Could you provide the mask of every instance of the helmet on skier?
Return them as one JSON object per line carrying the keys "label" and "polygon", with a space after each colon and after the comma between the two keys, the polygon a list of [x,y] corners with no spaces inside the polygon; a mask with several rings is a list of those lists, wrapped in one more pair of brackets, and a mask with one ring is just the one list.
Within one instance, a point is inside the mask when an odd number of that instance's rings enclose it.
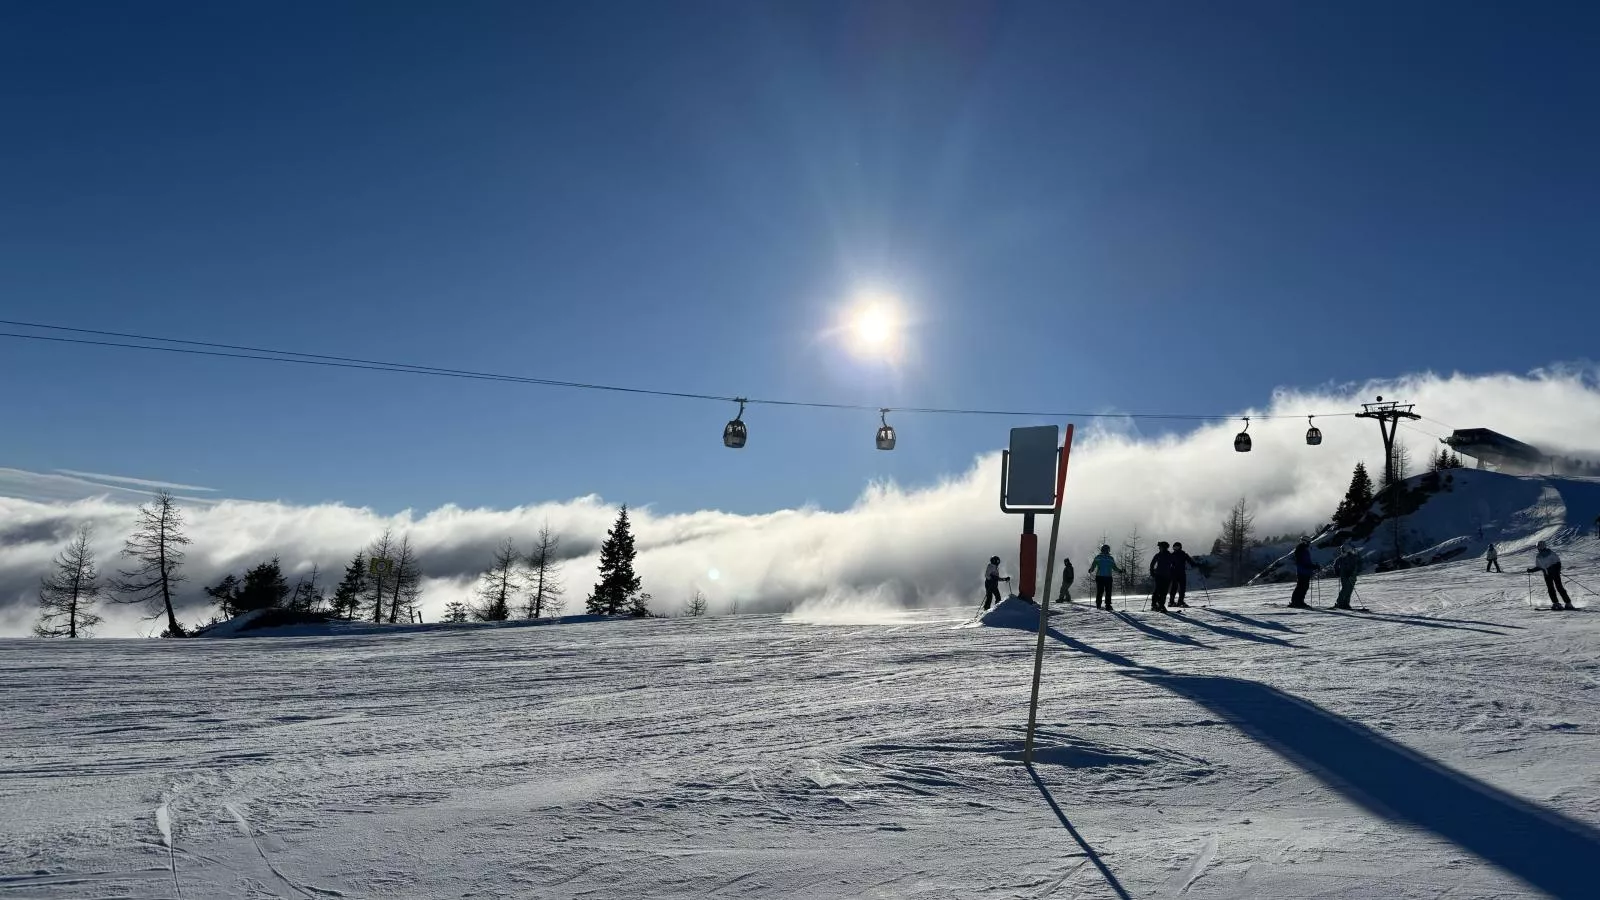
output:
{"label": "helmet on skier", "polygon": [[1102,544],[1099,550],[1103,553],[1110,553],[1110,548],[1108,544]]}
{"label": "helmet on skier", "polygon": [[1001,562],[1001,558],[998,556],[993,556],[989,559],[991,564],[998,564]]}
{"label": "helmet on skier", "polygon": [[1181,542],[1174,542],[1172,546],[1174,550],[1181,550],[1183,546]]}
{"label": "helmet on skier", "polygon": [[1537,545],[1537,550],[1544,550],[1548,549],[1546,541],[1539,541]]}
{"label": "helmet on skier", "polygon": [[1158,541],[1157,546],[1161,548],[1165,548],[1169,547],[1169,543],[1165,541]]}

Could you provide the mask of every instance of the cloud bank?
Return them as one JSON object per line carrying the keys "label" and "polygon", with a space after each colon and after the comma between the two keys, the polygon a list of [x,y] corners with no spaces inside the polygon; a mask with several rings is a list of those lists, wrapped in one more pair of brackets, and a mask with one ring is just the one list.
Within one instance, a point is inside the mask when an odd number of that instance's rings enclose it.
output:
{"label": "cloud bank", "polygon": [[[977,457],[966,471],[920,487],[871,484],[848,510],[788,509],[755,516],[711,511],[656,516],[649,508],[633,510],[641,575],[660,612],[675,613],[695,589],[709,597],[712,612],[789,612],[797,621],[918,606],[975,605],[981,598],[981,570],[989,555],[1000,554],[1014,569],[1021,520],[998,512],[998,451]],[[1305,419],[1255,420],[1253,453],[1235,453],[1230,443],[1241,422],[1212,423],[1181,433],[1145,437],[1132,419],[1079,421],[1067,485],[1060,547],[1081,567],[1104,535],[1114,546],[1135,525],[1147,539],[1183,540],[1192,550],[1208,551],[1227,509],[1242,496],[1253,505],[1262,534],[1309,529],[1332,514],[1357,460],[1381,470],[1381,444],[1374,422],[1325,416],[1315,421],[1325,437],[1319,448],[1304,445]],[[598,548],[616,508],[596,495],[503,510],[453,507],[386,517],[361,508],[211,500],[186,505],[190,546],[182,621],[210,618],[201,587],[276,554],[291,575],[319,566],[330,589],[351,555],[388,527],[412,537],[426,573],[423,609],[432,621],[449,601],[466,598],[497,543],[509,536],[526,547],[545,521],[561,536],[569,611],[578,610],[594,580]],[[1400,432],[1421,466],[1450,428],[1489,427],[1554,452],[1593,458],[1600,438],[1600,383],[1591,367],[1568,367],[1515,375],[1423,375],[1316,389],[1279,389],[1260,409],[1240,410],[1239,416],[1349,410],[1379,394],[1413,403],[1428,419]],[[25,635],[35,617],[38,581],[75,527],[90,522],[103,573],[112,570],[142,494],[59,476],[0,469],[0,503],[0,635]],[[160,628],[127,607],[108,606],[99,637],[138,636]]]}

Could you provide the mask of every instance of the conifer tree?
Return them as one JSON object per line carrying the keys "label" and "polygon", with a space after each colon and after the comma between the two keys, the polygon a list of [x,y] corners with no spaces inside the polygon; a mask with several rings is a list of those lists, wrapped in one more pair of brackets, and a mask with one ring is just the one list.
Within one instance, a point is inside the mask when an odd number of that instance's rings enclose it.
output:
{"label": "conifer tree", "polygon": [[372,623],[384,622],[385,602],[389,586],[394,579],[394,559],[395,547],[392,537],[392,530],[387,527],[381,537],[368,549],[368,563],[369,585],[371,592]]}
{"label": "conifer tree", "polygon": [[467,623],[469,616],[469,607],[460,600],[453,600],[446,604],[443,622],[457,624]]}
{"label": "conifer tree", "polygon": [[314,563],[311,572],[306,576],[302,576],[298,581],[290,597],[289,608],[300,611],[307,612],[318,610],[327,600],[317,584],[320,574],[318,565]]}
{"label": "conifer tree", "polygon": [[102,618],[92,610],[103,594],[92,550],[89,545],[92,528],[86,524],[79,528],[72,540],[56,559],[54,572],[42,580],[39,598],[41,613],[33,632],[40,637],[62,637],[75,638],[86,635]]}
{"label": "conifer tree", "polygon": [[348,565],[342,579],[336,588],[331,603],[333,613],[341,618],[352,619],[356,617],[369,588],[367,578],[367,563],[364,551],[359,551]]}
{"label": "conifer tree", "polygon": [[282,607],[292,591],[282,573],[279,559],[275,557],[269,561],[263,562],[248,570],[241,582],[235,601],[235,609],[238,613]]}
{"label": "conifer tree", "polygon": [[182,532],[183,517],[171,493],[163,491],[156,494],[150,504],[140,505],[138,522],[120,554],[134,563],[130,569],[120,570],[111,585],[115,602],[156,607],[155,617],[165,614],[168,625],[163,637],[183,637],[185,632],[175,616],[175,594],[177,586],[187,578],[179,573],[185,555],[181,548],[191,542]]}
{"label": "conifer tree", "polygon": [[561,597],[564,592],[558,555],[559,538],[551,533],[547,522],[542,527],[532,547],[524,557],[524,586],[527,599],[523,609],[526,618],[534,619],[549,615],[559,615],[564,605]]}
{"label": "conifer tree", "polygon": [[217,603],[224,618],[230,618],[237,614],[237,598],[240,588],[240,582],[236,575],[228,573],[216,585],[204,588],[204,592]]}
{"label": "conifer tree", "polygon": [[1148,561],[1143,558],[1144,548],[1142,537],[1135,526],[1123,543],[1117,562],[1122,571],[1116,575],[1118,583],[1118,590],[1125,594],[1132,594],[1140,591],[1142,582],[1148,570]]}
{"label": "conifer tree", "polygon": [[1373,484],[1362,461],[1354,466],[1351,482],[1333,517],[1333,523],[1340,527],[1349,527],[1359,523],[1369,510],[1373,501]]}
{"label": "conifer tree", "polygon": [[592,614],[615,615],[635,607],[635,602],[643,583],[633,570],[636,553],[626,505],[622,505],[613,528],[609,530],[601,548],[599,567],[600,579],[587,601],[587,611]]}
{"label": "conifer tree", "polygon": [[1251,540],[1254,534],[1254,515],[1249,509],[1246,499],[1242,497],[1230,510],[1228,516],[1223,522],[1219,550],[1230,584],[1236,585],[1244,583],[1250,562]]}
{"label": "conifer tree", "polygon": [[421,575],[420,564],[409,540],[409,535],[404,535],[397,549],[390,578],[392,591],[388,622],[395,623],[401,620],[403,611],[405,621],[410,621],[417,610],[421,594]]}
{"label": "conifer tree", "polygon": [[512,604],[518,589],[516,573],[521,558],[511,539],[507,538],[496,552],[492,568],[481,576],[477,605],[471,611],[479,621],[507,621],[510,617]]}

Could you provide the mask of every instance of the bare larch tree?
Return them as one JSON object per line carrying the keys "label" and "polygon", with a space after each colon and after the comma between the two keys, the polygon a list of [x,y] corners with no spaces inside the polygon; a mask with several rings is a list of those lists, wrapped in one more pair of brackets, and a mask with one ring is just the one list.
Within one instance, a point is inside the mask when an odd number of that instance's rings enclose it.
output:
{"label": "bare larch tree", "polygon": [[158,618],[164,610],[169,625],[163,636],[182,637],[185,633],[175,616],[174,593],[177,585],[187,579],[178,572],[185,556],[181,548],[191,542],[182,532],[183,517],[170,492],[163,491],[156,494],[151,502],[140,507],[138,522],[120,554],[133,562],[131,569],[120,570],[111,587],[116,602],[154,607],[159,601],[160,607],[152,615]]}
{"label": "bare larch tree", "polygon": [[89,545],[92,532],[90,524],[79,528],[72,540],[56,559],[54,572],[42,580],[39,599],[42,615],[33,630],[38,637],[75,637],[86,636],[88,630],[100,623],[101,617],[92,610],[103,594],[92,550]]}

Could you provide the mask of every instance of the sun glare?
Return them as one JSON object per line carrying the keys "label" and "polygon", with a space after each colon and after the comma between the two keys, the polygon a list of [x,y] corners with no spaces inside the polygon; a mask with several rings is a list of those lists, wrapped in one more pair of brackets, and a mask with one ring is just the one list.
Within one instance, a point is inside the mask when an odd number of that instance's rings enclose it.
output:
{"label": "sun glare", "polygon": [[848,313],[846,325],[853,350],[859,355],[877,358],[890,358],[896,354],[900,340],[903,325],[898,307],[892,298],[879,295],[870,295],[860,298]]}

